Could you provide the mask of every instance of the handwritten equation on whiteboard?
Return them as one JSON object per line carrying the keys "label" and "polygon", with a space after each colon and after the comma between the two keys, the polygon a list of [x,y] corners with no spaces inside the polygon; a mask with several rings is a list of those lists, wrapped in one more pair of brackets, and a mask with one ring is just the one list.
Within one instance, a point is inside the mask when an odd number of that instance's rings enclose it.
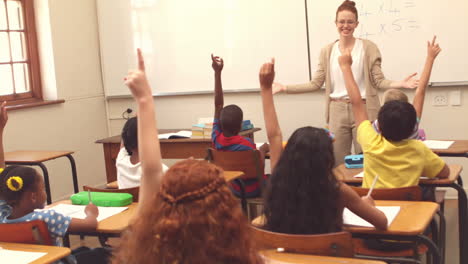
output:
{"label": "handwritten equation on whiteboard", "polygon": [[419,29],[421,26],[418,22],[415,15],[417,12],[417,0],[375,0],[364,3],[357,4],[357,8],[359,13],[359,18],[360,24],[356,31],[357,35],[361,38],[370,38],[384,36],[390,36],[405,32],[413,32]]}

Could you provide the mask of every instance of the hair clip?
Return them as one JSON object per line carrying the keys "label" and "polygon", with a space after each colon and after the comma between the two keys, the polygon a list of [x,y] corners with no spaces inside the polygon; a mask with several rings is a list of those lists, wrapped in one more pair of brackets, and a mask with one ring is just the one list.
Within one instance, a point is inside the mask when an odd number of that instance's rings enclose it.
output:
{"label": "hair clip", "polygon": [[[8,189],[15,192],[18,191],[20,191],[23,187],[23,179],[21,177],[17,176],[12,176],[8,178],[6,182]],[[15,187],[12,182],[14,180],[20,185],[17,187]]]}
{"label": "hair clip", "polygon": [[331,139],[333,143],[335,139],[335,137],[334,133],[329,130],[328,126],[326,127],[325,128],[324,126],[323,131],[324,129],[330,139]]}

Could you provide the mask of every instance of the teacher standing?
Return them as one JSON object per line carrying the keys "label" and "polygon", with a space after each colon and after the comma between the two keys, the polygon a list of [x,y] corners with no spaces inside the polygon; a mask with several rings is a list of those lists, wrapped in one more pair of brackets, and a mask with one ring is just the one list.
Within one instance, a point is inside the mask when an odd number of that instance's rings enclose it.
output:
{"label": "teacher standing", "polygon": [[351,146],[354,145],[355,153],[361,153],[361,147],[356,141],[356,128],[353,115],[342,72],[338,62],[338,57],[346,50],[350,49],[353,61],[352,68],[354,78],[360,89],[361,95],[365,103],[370,120],[375,120],[380,107],[380,103],[377,89],[400,88],[415,88],[418,81],[414,79],[415,73],[400,81],[386,80],[381,69],[381,55],[377,46],[371,41],[354,37],[354,32],[359,23],[357,10],[355,6],[355,2],[346,0],[337,8],[335,24],[339,35],[339,39],[322,48],[319,59],[318,67],[310,83],[285,86],[276,82],[273,87],[273,92],[301,93],[319,90],[325,82],[326,106],[326,121],[330,129],[335,135],[334,149],[335,159],[335,165],[343,164],[345,156],[351,154]]}

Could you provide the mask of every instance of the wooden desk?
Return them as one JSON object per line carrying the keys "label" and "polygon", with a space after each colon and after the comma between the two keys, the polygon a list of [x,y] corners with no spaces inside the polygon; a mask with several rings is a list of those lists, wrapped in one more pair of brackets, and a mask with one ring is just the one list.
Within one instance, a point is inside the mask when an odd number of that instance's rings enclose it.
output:
{"label": "wooden desk", "polygon": [[76,166],[75,161],[72,155],[75,152],[71,151],[15,151],[11,152],[5,152],[5,163],[8,165],[19,165],[38,166],[42,169],[47,197],[47,204],[51,204],[52,200],[50,188],[49,177],[48,171],[46,167],[43,162],[51,160],[62,157],[67,157],[71,165],[74,193],[78,193],[78,182],[77,177]]}
{"label": "wooden desk", "polygon": [[410,201],[376,201],[376,206],[401,206],[400,211],[392,223],[387,230],[378,230],[374,228],[350,226],[344,226],[343,230],[353,233],[353,237],[366,239],[373,238],[418,242],[426,245],[433,257],[434,263],[443,263],[442,258],[439,250],[436,244],[430,239],[424,235],[424,231],[428,226],[439,207],[437,203],[432,202]]}
{"label": "wooden desk", "polygon": [[12,243],[0,242],[0,247],[10,250],[26,251],[33,252],[41,252],[48,253],[30,264],[42,264],[51,263],[63,258],[71,254],[71,250],[69,248],[63,247],[52,246],[38,245],[26,244]]}
{"label": "wooden desk", "polygon": [[244,172],[240,171],[224,171],[224,177],[227,183],[228,182],[234,180],[243,176],[244,176]]}
{"label": "wooden desk", "polygon": [[[162,159],[183,159],[191,157],[198,158],[205,158],[207,151],[206,149],[212,146],[211,139],[169,139],[160,141]],[[120,149],[121,135],[115,136],[98,140],[95,143],[103,144],[104,155],[105,161],[107,182],[117,181],[117,174],[115,165],[117,156]],[[253,128],[245,131],[241,131],[240,135],[248,137],[254,140],[254,133],[262,129],[259,128]],[[159,134],[175,132],[182,130],[191,130],[189,129],[158,129]]]}
{"label": "wooden desk", "polygon": [[385,262],[379,261],[351,258],[332,257],[324,256],[311,255],[290,253],[282,252],[278,252],[275,250],[263,250],[258,253],[268,261],[264,262],[267,264],[286,264],[290,263],[311,264],[385,264]]}
{"label": "wooden desk", "polygon": [[443,140],[446,141],[454,141],[454,143],[447,149],[433,149],[431,150],[440,156],[455,157],[463,157],[468,158],[468,140]]}
{"label": "wooden desk", "polygon": [[[468,263],[468,228],[466,225],[468,218],[468,202],[467,195],[459,180],[461,179],[460,174],[462,170],[462,165],[449,165],[450,171],[450,176],[446,179],[421,179],[418,184],[422,186],[443,187],[447,187],[455,189],[458,195],[459,241],[460,263]],[[362,178],[354,178],[353,176],[361,172],[364,169],[347,169],[343,163],[334,169],[335,176],[340,180],[351,185],[361,185],[362,181]]]}

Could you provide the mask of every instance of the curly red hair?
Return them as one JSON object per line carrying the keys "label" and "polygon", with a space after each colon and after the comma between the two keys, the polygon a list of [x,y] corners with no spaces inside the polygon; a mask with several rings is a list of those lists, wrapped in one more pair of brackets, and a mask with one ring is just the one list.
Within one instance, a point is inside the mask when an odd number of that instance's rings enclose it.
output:
{"label": "curly red hair", "polygon": [[184,160],[171,167],[166,173],[163,178],[160,191],[156,193],[150,207],[142,209],[138,218],[133,221],[123,236],[122,242],[113,259],[113,263],[240,263],[263,263],[262,259],[258,255],[250,238],[249,225],[240,208],[239,203],[230,192],[223,177],[223,172],[220,168],[205,161],[189,160]]}

